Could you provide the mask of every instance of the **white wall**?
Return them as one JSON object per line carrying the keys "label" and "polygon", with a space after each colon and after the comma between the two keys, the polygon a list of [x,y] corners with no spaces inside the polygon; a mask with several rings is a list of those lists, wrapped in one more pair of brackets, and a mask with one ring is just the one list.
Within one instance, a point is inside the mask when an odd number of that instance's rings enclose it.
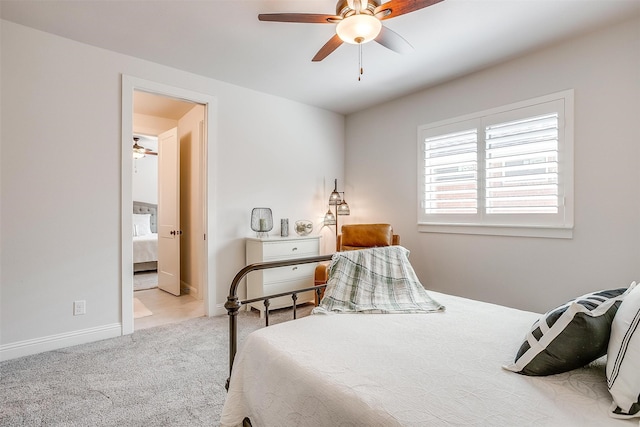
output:
{"label": "white wall", "polygon": [[[1,25],[1,172],[0,313],[0,359],[118,334],[122,323],[121,312],[121,78],[125,74],[213,96],[217,99],[216,160],[210,167],[209,183],[216,200],[210,200],[209,222],[216,225],[208,262],[218,268],[209,273],[209,285],[219,307],[224,303],[231,279],[244,264],[244,237],[250,235],[249,218],[253,206],[270,206],[275,218],[316,219],[324,214],[324,196],[334,177],[342,178],[344,159],[344,116],[79,43],[4,21]],[[72,316],[73,300],[86,300],[87,315]]]}
{"label": "white wall", "polygon": [[[140,159],[134,160],[133,164],[132,187],[132,196],[134,201],[139,201],[156,204],[158,199],[158,160],[157,156],[146,156]],[[170,119],[135,113],[133,115],[133,132],[136,134],[155,137],[163,132],[178,126],[178,121]],[[139,142],[143,147],[152,149],[157,151],[157,139],[154,146],[150,146],[149,141]]]}
{"label": "white wall", "polygon": [[148,203],[157,204],[158,196],[158,163],[157,156],[146,156],[142,158],[134,160],[134,169],[132,177],[132,193],[134,201],[139,201]]}
{"label": "white wall", "polygon": [[[383,105],[347,117],[346,181],[350,191],[350,205],[361,221],[389,221],[401,235],[401,242],[411,250],[411,260],[424,285],[435,290],[542,312],[577,295],[598,289],[627,286],[631,281],[640,279],[640,166],[640,19],[632,20],[531,54]],[[575,232],[572,240],[417,233],[416,224],[416,163],[417,126],[571,88],[575,89]]]}

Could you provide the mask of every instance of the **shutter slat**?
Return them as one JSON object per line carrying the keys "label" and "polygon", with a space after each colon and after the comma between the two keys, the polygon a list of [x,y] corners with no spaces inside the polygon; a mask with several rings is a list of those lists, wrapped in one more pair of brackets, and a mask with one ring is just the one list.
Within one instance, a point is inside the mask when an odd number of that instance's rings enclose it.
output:
{"label": "shutter slat", "polygon": [[[558,214],[558,207],[526,207],[526,213],[531,214]],[[487,214],[522,214],[523,208],[521,207],[516,207],[514,208],[487,208]]]}
{"label": "shutter slat", "polygon": [[432,167],[444,167],[456,165],[473,165],[475,169],[475,166],[477,163],[477,152],[463,155],[455,155],[444,157],[433,158],[429,158],[427,164]]}
{"label": "shutter slat", "polygon": [[538,174],[522,175],[506,177],[487,178],[486,183],[487,183],[486,188],[506,187],[523,186],[546,184],[551,184],[558,185],[558,174],[544,174]]}
{"label": "shutter slat", "polygon": [[538,130],[528,133],[522,133],[502,136],[501,138],[487,133],[487,149],[497,149],[505,147],[529,144],[534,144],[542,141],[554,139],[554,136],[557,135],[557,129],[547,129],[543,130]]}
{"label": "shutter slat", "polygon": [[504,146],[499,148],[494,148],[486,150],[485,159],[500,159],[505,157],[518,156],[525,156],[534,157],[538,156],[542,153],[553,152],[557,152],[558,148],[557,141],[551,140],[542,140],[535,143],[529,143],[525,144]]}
{"label": "shutter slat", "polygon": [[508,197],[511,195],[518,197],[525,195],[549,194],[558,195],[557,185],[551,184],[553,185],[536,185],[520,186],[515,188],[507,186],[503,187],[497,187],[487,188],[487,198],[500,197]]}
{"label": "shutter slat", "polygon": [[513,176],[524,175],[541,174],[539,175],[553,174],[557,173],[557,162],[546,162],[542,163],[537,163],[517,165],[495,166],[487,169],[487,177],[492,178],[499,176],[508,177]]}
{"label": "shutter slat", "polygon": [[438,173],[424,173],[428,184],[437,185],[449,182],[469,181],[475,184],[477,177],[476,171],[453,171],[445,173],[442,172]]}

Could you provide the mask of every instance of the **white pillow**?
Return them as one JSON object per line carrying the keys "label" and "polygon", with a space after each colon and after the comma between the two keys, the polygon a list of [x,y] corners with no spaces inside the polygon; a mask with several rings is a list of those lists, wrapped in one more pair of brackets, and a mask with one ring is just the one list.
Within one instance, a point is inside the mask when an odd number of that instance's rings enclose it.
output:
{"label": "white pillow", "polygon": [[614,401],[610,415],[615,418],[627,418],[640,417],[640,286],[636,286],[623,300],[613,320],[610,339],[608,347],[606,368],[607,384]]}
{"label": "white pillow", "polygon": [[150,221],[151,214],[133,214],[133,236],[142,236],[151,234]]}

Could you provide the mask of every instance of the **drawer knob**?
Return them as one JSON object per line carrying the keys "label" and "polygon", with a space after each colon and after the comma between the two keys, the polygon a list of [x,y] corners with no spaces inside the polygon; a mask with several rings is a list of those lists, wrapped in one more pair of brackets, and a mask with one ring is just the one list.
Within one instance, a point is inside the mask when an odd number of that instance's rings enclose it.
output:
{"label": "drawer knob", "polygon": [[294,271],[298,269],[298,268],[299,267],[295,266],[291,269]]}
{"label": "drawer knob", "polygon": [[296,247],[292,248],[292,251],[297,251],[298,249],[299,248]]}

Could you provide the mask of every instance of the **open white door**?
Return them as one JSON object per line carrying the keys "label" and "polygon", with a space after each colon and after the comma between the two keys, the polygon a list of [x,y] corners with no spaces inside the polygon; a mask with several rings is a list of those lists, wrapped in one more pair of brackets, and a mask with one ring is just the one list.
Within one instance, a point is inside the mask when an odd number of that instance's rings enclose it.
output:
{"label": "open white door", "polygon": [[158,136],[158,270],[158,288],[177,296],[180,295],[180,198],[179,166],[180,162],[177,128],[174,128]]}

